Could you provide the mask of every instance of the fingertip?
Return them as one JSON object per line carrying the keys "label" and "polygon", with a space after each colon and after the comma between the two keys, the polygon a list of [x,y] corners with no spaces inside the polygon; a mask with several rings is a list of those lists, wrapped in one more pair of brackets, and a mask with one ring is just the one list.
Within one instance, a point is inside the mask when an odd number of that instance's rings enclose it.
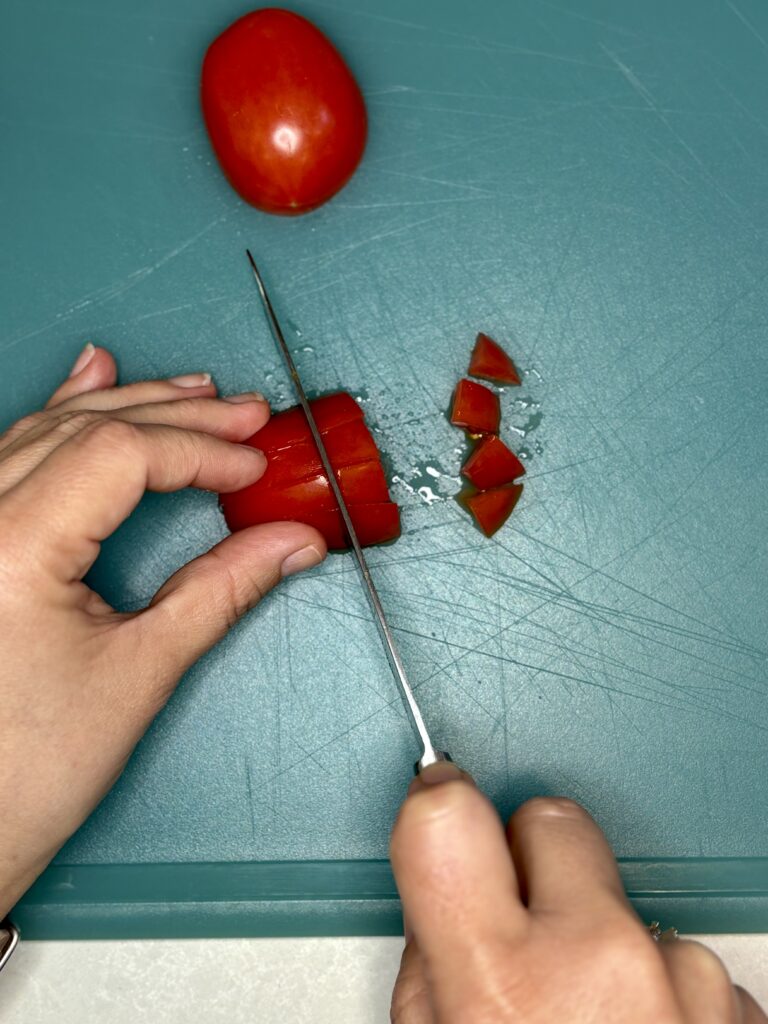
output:
{"label": "fingertip", "polygon": [[74,361],[70,375],[54,392],[45,407],[52,408],[67,400],[86,393],[113,387],[117,379],[117,367],[114,357],[107,349],[94,345],[89,342],[81,351]]}

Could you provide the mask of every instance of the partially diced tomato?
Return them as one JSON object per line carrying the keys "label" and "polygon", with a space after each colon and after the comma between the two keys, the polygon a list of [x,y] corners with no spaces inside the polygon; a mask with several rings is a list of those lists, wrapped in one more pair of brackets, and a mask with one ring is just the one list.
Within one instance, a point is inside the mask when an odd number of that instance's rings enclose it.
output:
{"label": "partially diced tomato", "polygon": [[456,387],[450,418],[451,423],[465,429],[471,433],[497,433],[500,422],[500,406],[498,396],[488,388],[481,384],[463,378]]}
{"label": "partially diced tomato", "polygon": [[523,484],[512,484],[478,492],[463,497],[463,502],[474,518],[477,524],[486,536],[490,537],[505,523],[515,506],[523,490]]}
{"label": "partially diced tomato", "polygon": [[499,344],[484,333],[479,333],[472,353],[468,372],[471,376],[483,378],[499,384],[519,385],[521,381],[516,368],[512,360]]}
{"label": "partially diced tomato", "polygon": [[501,486],[512,482],[525,473],[525,466],[497,435],[487,435],[480,440],[462,468],[462,474],[476,487],[480,490]]}
{"label": "partially diced tomato", "polygon": [[[237,492],[220,496],[221,505],[231,531],[271,521],[299,521],[314,526],[322,531],[330,548],[344,548],[348,546],[340,512],[303,411],[298,407],[274,415],[267,425],[246,442],[263,450],[267,458],[267,470],[257,482]],[[338,482],[362,543],[368,545],[390,540],[399,535],[399,509],[390,499],[378,449],[364,421],[362,411],[349,394],[341,393],[315,400],[311,404]]]}

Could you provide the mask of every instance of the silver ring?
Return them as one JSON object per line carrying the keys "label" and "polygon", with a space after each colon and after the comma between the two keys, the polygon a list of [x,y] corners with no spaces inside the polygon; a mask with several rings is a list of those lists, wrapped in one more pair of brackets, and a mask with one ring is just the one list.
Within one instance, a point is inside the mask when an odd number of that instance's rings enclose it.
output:
{"label": "silver ring", "polygon": [[648,925],[648,929],[653,940],[657,942],[668,942],[677,940],[679,936],[678,930],[672,926],[662,931],[659,921],[653,921]]}

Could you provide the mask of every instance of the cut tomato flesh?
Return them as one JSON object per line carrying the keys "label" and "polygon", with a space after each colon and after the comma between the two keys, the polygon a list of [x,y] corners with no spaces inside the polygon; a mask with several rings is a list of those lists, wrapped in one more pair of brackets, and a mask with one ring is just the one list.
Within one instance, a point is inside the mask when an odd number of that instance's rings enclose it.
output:
{"label": "cut tomato flesh", "polygon": [[474,518],[477,524],[486,536],[490,537],[505,523],[515,506],[523,490],[523,484],[511,484],[482,491],[466,496],[462,499],[465,505]]}
{"label": "cut tomato flesh", "polygon": [[[265,452],[268,468],[257,482],[237,492],[219,496],[229,529],[235,531],[252,525],[276,521],[296,521],[315,526],[323,532],[330,548],[348,547],[341,515],[303,411],[298,407],[277,414],[247,442]],[[390,499],[378,449],[364,421],[362,410],[347,393],[341,393],[311,402],[331,464],[351,515],[362,545],[380,543],[399,535],[399,509]]]}
{"label": "cut tomato flesh", "polygon": [[[360,543],[364,547],[389,542],[400,536],[399,506],[392,502],[349,506],[349,512]],[[330,550],[343,550],[349,547],[341,515],[338,510],[326,511],[321,510],[313,513],[312,518],[303,520],[318,529],[324,536]]]}
{"label": "cut tomato flesh", "polygon": [[[304,477],[297,477],[297,471],[301,471],[306,478],[324,472],[318,450],[308,430],[305,439],[275,450],[269,447],[269,437],[264,444],[265,427],[246,442],[264,451],[268,458],[267,469],[259,482],[262,486],[273,489],[293,483]],[[379,451],[364,421],[360,419],[329,430],[323,434],[323,439],[331,464],[338,468],[349,465],[379,461]],[[278,413],[273,419],[278,419],[284,413]]]}
{"label": "cut tomato flesh", "polygon": [[498,396],[488,388],[483,385],[465,378],[460,381],[456,389],[450,416],[451,423],[465,429],[471,433],[497,433],[500,422],[500,406]]}
{"label": "cut tomato flesh", "polygon": [[[258,434],[258,441],[254,435],[251,442],[265,451],[274,451],[288,447],[311,438],[306,418],[300,405],[274,415]],[[363,410],[347,392],[339,392],[334,394],[312,400],[310,404],[319,430],[324,435],[331,430],[345,425],[355,420],[363,421]]]}
{"label": "cut tomato flesh", "polygon": [[512,482],[525,473],[525,466],[497,435],[487,435],[480,440],[462,468],[462,474],[479,490],[498,487]]}
{"label": "cut tomato flesh", "polygon": [[478,333],[471,357],[468,373],[472,376],[477,377],[501,384],[519,385],[522,381],[512,360],[499,344],[484,333]]}

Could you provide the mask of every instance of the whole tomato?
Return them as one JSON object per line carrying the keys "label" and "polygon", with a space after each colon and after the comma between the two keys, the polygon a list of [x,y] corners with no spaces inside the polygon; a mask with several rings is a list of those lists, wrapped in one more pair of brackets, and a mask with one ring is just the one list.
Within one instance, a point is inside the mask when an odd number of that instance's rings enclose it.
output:
{"label": "whole tomato", "polygon": [[265,8],[242,16],[212,42],[203,61],[201,90],[204,118],[215,152],[228,179],[244,199],[263,210],[274,213],[297,214],[311,210],[331,198],[348,181],[361,159],[366,140],[367,118],[362,94],[348,67],[330,41],[308,20],[288,10]]}

